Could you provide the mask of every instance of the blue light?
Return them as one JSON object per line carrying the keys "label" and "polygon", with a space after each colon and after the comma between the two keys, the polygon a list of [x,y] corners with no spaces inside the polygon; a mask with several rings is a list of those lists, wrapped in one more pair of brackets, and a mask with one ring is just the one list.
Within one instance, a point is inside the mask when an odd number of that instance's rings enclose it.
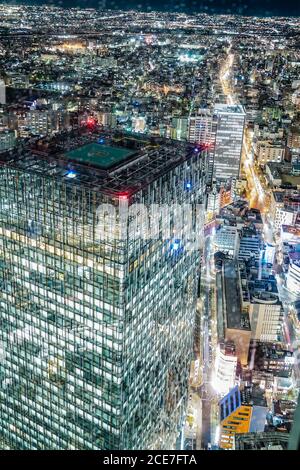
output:
{"label": "blue light", "polygon": [[72,179],[76,177],[76,173],[75,172],[71,170],[72,171],[69,171],[66,175],[66,177]]}
{"label": "blue light", "polygon": [[98,142],[99,144],[103,144],[104,142],[104,138],[100,138]]}
{"label": "blue light", "polygon": [[199,148],[197,147],[195,147],[194,150],[195,153],[198,153],[199,152]]}
{"label": "blue light", "polygon": [[180,240],[176,239],[171,245],[170,247],[172,251],[178,251],[180,247]]}
{"label": "blue light", "polygon": [[192,183],[190,182],[186,182],[185,186],[187,190],[190,190],[192,187]]}

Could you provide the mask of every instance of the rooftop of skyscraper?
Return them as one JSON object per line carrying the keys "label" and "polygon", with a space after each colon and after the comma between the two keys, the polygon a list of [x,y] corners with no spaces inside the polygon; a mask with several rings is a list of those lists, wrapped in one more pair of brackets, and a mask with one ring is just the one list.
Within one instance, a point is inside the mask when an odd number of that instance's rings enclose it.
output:
{"label": "rooftop of skyscraper", "polygon": [[201,152],[201,148],[196,148],[190,144],[158,138],[149,137],[99,130],[99,132],[81,133],[68,133],[64,132],[50,139],[31,140],[24,146],[0,154],[0,164],[10,166],[25,172],[42,174],[46,176],[64,180],[73,185],[85,186],[105,194],[118,196],[122,194],[130,196],[163,174],[197,153]]}
{"label": "rooftop of skyscraper", "polygon": [[215,112],[219,112],[228,113],[245,115],[245,111],[242,105],[236,104],[232,104],[220,103],[216,103],[215,106]]}

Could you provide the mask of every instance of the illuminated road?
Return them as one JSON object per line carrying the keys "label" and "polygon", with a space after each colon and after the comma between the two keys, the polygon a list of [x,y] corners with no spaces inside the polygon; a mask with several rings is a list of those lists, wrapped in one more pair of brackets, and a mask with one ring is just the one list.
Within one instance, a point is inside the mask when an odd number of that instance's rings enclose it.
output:
{"label": "illuminated road", "polygon": [[202,423],[201,446],[202,449],[207,449],[212,440],[211,419],[211,415],[212,411],[211,406],[211,400],[214,392],[211,386],[211,376],[212,370],[211,361],[212,357],[211,350],[211,338],[210,334],[211,314],[212,308],[211,304],[212,284],[213,279],[210,272],[211,242],[211,237],[209,236],[205,238],[204,255],[204,265],[202,271],[202,287],[204,291],[204,301],[202,319],[202,337],[203,359],[203,384],[200,391],[200,395],[202,400]]}
{"label": "illuminated road", "polygon": [[232,45],[230,45],[227,51],[227,59],[224,64],[220,71],[220,80],[223,92],[227,100],[228,105],[229,104],[234,104],[235,100],[234,99],[230,81],[229,79],[234,60],[234,55],[230,52],[232,47]]}
{"label": "illuminated road", "polygon": [[[242,161],[243,169],[246,175],[249,189],[249,201],[250,207],[254,207],[263,211],[266,204],[266,193],[255,170],[253,146],[252,141],[252,136],[246,127],[243,144]],[[234,91],[230,80],[231,72],[234,60],[234,54],[231,53],[231,44],[227,51],[227,59],[220,72],[220,80],[223,92],[226,98],[228,104],[238,104],[238,101],[234,94]]]}

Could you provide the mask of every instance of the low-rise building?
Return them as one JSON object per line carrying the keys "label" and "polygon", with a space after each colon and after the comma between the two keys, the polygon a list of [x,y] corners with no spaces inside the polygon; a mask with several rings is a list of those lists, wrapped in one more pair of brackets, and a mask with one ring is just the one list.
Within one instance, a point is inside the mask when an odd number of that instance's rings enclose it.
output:
{"label": "low-rise building", "polygon": [[228,225],[222,224],[224,225],[219,225],[216,229],[214,241],[216,251],[221,251],[230,255],[231,256],[235,257],[237,254],[239,246],[239,234],[238,230],[236,226]]}
{"label": "low-rise building", "polygon": [[223,396],[227,394],[235,385],[237,365],[237,357],[235,349],[235,345],[232,343],[222,343],[218,345],[216,351],[215,368],[214,368],[212,384],[217,393]]}
{"label": "low-rise building", "polygon": [[279,299],[276,284],[276,282],[272,282],[268,280],[258,280],[255,282],[249,282],[250,299],[249,310],[249,315],[251,327],[251,338],[260,341],[278,341],[282,323],[282,305]]}
{"label": "low-rise building", "polygon": [[258,388],[247,388],[241,389],[236,385],[219,403],[220,409],[220,432],[219,447],[222,449],[226,449],[230,450],[234,449],[235,443],[235,435],[243,433],[261,432],[264,431],[266,420],[267,410],[268,410],[265,397],[262,391]]}
{"label": "low-rise building", "polygon": [[280,238],[282,243],[287,243],[290,245],[295,245],[300,244],[300,226],[296,225],[297,226],[289,225],[284,225],[284,223],[281,227],[281,234]]}
{"label": "low-rise building", "polygon": [[235,435],[234,446],[234,450],[286,450],[288,447],[289,438],[289,434],[284,432],[278,432],[258,432],[238,434]]}
{"label": "low-rise building", "polygon": [[68,128],[70,124],[69,112],[59,110],[55,111],[51,110],[31,110],[25,114],[27,115],[21,117],[19,121],[19,132],[22,137],[26,137],[30,135],[36,135],[40,136],[51,135],[58,132]]}
{"label": "low-rise building", "polygon": [[249,366],[252,370],[256,370],[264,372],[269,372],[275,375],[281,375],[284,373],[291,375],[295,361],[294,356],[292,351],[283,348],[280,343],[274,343],[258,341],[251,341],[249,352]]}
{"label": "low-rise building", "polygon": [[240,233],[240,239],[239,246],[238,259],[242,261],[242,260],[246,261],[252,258],[258,261],[260,257],[263,245],[262,240],[260,233],[256,230],[255,226],[243,227]]}
{"label": "low-rise building", "polygon": [[298,295],[300,294],[300,252],[289,253],[289,262],[288,271],[286,277],[286,286],[289,291]]}
{"label": "low-rise building", "polygon": [[265,165],[269,162],[280,162],[283,160],[285,153],[285,147],[281,141],[258,141],[255,149],[255,153],[257,160],[260,165]]}
{"label": "low-rise building", "polygon": [[242,308],[242,298],[240,278],[239,267],[237,262],[231,259],[224,259],[222,269],[216,273],[216,298],[217,320],[217,325],[219,341],[233,342],[235,346],[238,359],[242,365],[247,365],[248,359],[249,346],[251,337],[251,330],[249,316],[248,312]]}
{"label": "low-rise building", "polygon": [[282,225],[294,225],[297,219],[300,209],[300,197],[298,191],[290,190],[279,189],[271,191],[270,216],[274,226],[275,230],[280,230]]}

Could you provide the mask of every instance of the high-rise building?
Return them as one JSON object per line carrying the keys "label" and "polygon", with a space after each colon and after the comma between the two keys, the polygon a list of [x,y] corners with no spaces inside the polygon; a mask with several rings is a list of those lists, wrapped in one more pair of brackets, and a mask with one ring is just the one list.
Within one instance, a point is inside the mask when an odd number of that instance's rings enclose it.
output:
{"label": "high-rise building", "polygon": [[97,117],[98,123],[104,126],[104,127],[108,127],[112,128],[113,119],[114,115],[112,113],[103,111],[97,113]]}
{"label": "high-rise building", "polygon": [[0,152],[12,149],[15,145],[16,141],[15,132],[13,131],[7,130],[3,130],[1,131],[0,132]]}
{"label": "high-rise building", "polygon": [[283,225],[293,225],[297,224],[298,215],[300,211],[300,197],[297,191],[293,190],[285,190],[279,189],[271,191],[270,216],[276,230],[279,231]]}
{"label": "high-rise building", "polygon": [[5,105],[6,103],[6,85],[3,79],[0,79],[0,104]]}
{"label": "high-rise building", "polygon": [[216,137],[217,121],[217,117],[208,109],[200,109],[197,115],[189,117],[188,128],[188,141],[192,143],[196,143],[202,145],[207,146],[208,151],[209,167],[209,176],[208,180],[211,181],[213,176],[214,155],[215,149]]}
{"label": "high-rise building", "polygon": [[188,140],[193,143],[210,144],[214,146],[215,142],[216,126],[216,119],[210,110],[206,109],[200,109],[197,115],[189,117],[188,136]]}
{"label": "high-rise building", "polygon": [[142,116],[137,116],[132,119],[132,130],[136,133],[144,133],[146,130],[146,118]]}
{"label": "high-rise building", "polygon": [[172,118],[172,123],[173,133],[172,137],[175,139],[180,140],[186,140],[187,138],[188,122],[188,118],[184,117],[180,117],[176,118]]}
{"label": "high-rise building", "polygon": [[300,150],[300,127],[298,126],[292,126],[289,131],[287,137],[287,146],[292,150]]}
{"label": "high-rise building", "polygon": [[218,180],[224,181],[233,178],[237,178],[239,177],[242,148],[245,120],[245,111],[241,105],[216,104],[214,111],[217,117],[217,124],[216,141],[214,157],[214,177]]}
{"label": "high-rise building", "polygon": [[[193,349],[193,329],[196,307],[198,273],[201,255],[199,249],[190,249],[199,230],[187,231],[182,227],[173,240],[174,218],[170,218],[170,236],[144,237],[139,209],[130,211],[136,203],[165,208],[174,203],[191,205],[192,211],[204,192],[205,155],[182,143],[161,142],[154,148],[139,149],[135,139],[116,137],[107,132],[99,137],[55,138],[49,148],[49,156],[39,157],[33,149],[10,156],[1,155],[0,258],[1,295],[0,300],[1,327],[0,332],[0,436],[11,448],[24,449],[171,449],[182,428],[187,403],[189,370]],[[160,230],[166,219],[163,210],[156,225]],[[107,219],[102,207],[110,209],[115,217]],[[127,205],[131,217],[125,217]]]}
{"label": "high-rise building", "polygon": [[23,124],[19,126],[21,135],[26,136],[31,134],[38,135],[50,135],[61,131],[68,128],[70,124],[70,119],[68,111],[55,110],[57,111],[43,110],[30,110],[26,115]]}

